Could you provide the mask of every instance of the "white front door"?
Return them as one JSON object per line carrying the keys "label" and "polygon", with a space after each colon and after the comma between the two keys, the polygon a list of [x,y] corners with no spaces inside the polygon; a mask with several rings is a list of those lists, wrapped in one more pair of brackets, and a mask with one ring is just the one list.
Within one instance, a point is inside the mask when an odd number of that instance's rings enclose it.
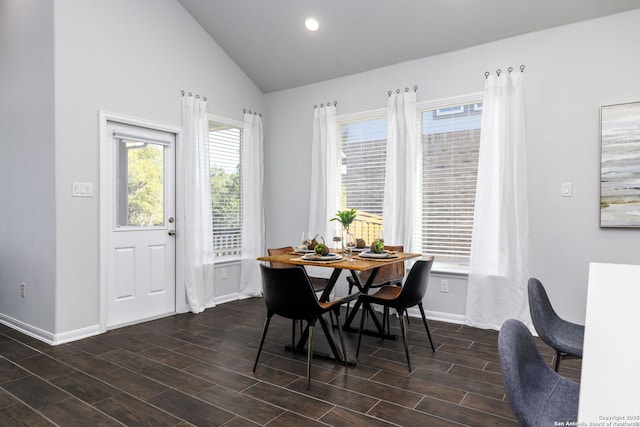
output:
{"label": "white front door", "polygon": [[176,312],[175,175],[175,134],[168,132],[108,121],[106,129],[108,183],[107,208],[107,285],[106,328],[133,323]]}

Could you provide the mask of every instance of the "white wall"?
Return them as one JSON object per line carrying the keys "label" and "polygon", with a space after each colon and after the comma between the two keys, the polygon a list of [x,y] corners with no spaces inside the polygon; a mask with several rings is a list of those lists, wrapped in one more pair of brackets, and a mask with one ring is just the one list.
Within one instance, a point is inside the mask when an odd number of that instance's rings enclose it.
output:
{"label": "white wall", "polygon": [[67,0],[55,2],[54,18],[55,52],[55,153],[56,175],[55,189],[56,241],[56,294],[55,333],[62,333],[96,325],[99,317],[99,193],[92,198],[71,198],[71,184],[75,181],[94,183],[94,189],[99,188],[99,148],[98,111],[103,110],[181,127],[181,90],[207,96],[209,113],[242,121],[242,107],[263,112],[263,95],[176,0]]}
{"label": "white wall", "polygon": [[[309,181],[305,178],[309,169],[313,105],[338,100],[338,115],[386,107],[387,91],[418,85],[418,101],[438,99],[482,91],[484,83],[484,72],[525,65],[528,115],[528,157],[531,248],[531,274],[543,281],[558,312],[569,320],[580,322],[584,321],[588,267],[589,262],[639,263],[639,230],[599,229],[599,112],[602,105],[640,101],[640,57],[636,54],[640,41],[640,10],[511,38],[455,52],[422,59],[316,84],[266,95],[268,118],[265,136],[267,245],[272,248],[296,241],[307,225]],[[434,276],[426,303],[426,310],[459,314],[466,298],[466,284],[455,282],[455,292],[439,294],[439,277]],[[560,191],[562,182],[572,182],[574,194],[572,198],[561,198]]]}
{"label": "white wall", "polygon": [[[0,321],[20,325],[37,333],[44,331],[52,332],[51,326],[54,321],[55,272],[54,179],[54,141],[53,26],[53,3],[34,0],[0,0],[0,240]],[[20,285],[23,281],[26,286],[26,298],[20,297]]]}
{"label": "white wall", "polygon": [[[95,330],[99,320],[99,146],[98,113],[102,110],[177,126],[181,125],[181,90],[208,97],[208,111],[213,114],[241,120],[243,107],[264,112],[264,96],[237,66],[175,0],[107,0],[81,1],[0,0],[0,177],[0,303],[0,321],[16,326],[48,340],[86,328]],[[227,280],[217,275],[216,297],[222,298],[237,291],[239,270],[238,265],[228,264]],[[71,186],[74,181],[94,183],[94,198],[71,198]],[[20,297],[20,285],[26,283],[27,298]]]}

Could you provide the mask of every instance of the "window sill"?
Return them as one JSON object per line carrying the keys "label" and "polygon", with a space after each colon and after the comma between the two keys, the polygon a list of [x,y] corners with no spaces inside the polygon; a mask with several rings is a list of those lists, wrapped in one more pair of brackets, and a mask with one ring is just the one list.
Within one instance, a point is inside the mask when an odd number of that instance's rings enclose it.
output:
{"label": "window sill", "polygon": [[225,256],[215,257],[213,262],[214,266],[224,265],[235,264],[240,264],[242,259],[241,255],[232,255],[228,256]]}
{"label": "window sill", "polygon": [[467,277],[469,268],[467,265],[463,265],[451,263],[439,262],[435,261],[431,271],[435,274],[443,274],[447,275],[456,276]]}

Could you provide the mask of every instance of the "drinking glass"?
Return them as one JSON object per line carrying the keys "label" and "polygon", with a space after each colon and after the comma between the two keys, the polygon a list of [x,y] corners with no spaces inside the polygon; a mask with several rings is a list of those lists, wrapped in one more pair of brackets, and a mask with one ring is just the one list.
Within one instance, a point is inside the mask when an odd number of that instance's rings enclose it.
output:
{"label": "drinking glass", "polygon": [[354,262],[355,260],[353,257],[353,250],[357,245],[355,236],[349,233],[347,233],[347,237],[346,246],[349,251],[350,257],[349,261],[350,261]]}
{"label": "drinking glass", "polygon": [[342,239],[341,236],[336,235],[336,236],[333,237],[334,247],[335,250],[338,251],[341,249],[341,243]]}

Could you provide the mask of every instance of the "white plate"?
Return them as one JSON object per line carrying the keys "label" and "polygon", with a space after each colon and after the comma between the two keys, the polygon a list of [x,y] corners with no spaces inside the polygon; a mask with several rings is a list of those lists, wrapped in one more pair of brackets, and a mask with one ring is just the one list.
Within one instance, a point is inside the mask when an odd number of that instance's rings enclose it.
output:
{"label": "white plate", "polygon": [[316,261],[330,261],[342,259],[342,256],[338,254],[332,253],[331,253],[327,255],[319,255],[314,253],[312,254],[307,254],[302,257],[303,260]]}
{"label": "white plate", "polygon": [[314,249],[305,249],[297,248],[293,250],[295,251],[294,252],[301,254],[315,253]]}
{"label": "white plate", "polygon": [[381,252],[383,253],[377,253],[369,251],[367,251],[359,254],[360,257],[365,258],[389,258],[395,256],[386,251]]}

